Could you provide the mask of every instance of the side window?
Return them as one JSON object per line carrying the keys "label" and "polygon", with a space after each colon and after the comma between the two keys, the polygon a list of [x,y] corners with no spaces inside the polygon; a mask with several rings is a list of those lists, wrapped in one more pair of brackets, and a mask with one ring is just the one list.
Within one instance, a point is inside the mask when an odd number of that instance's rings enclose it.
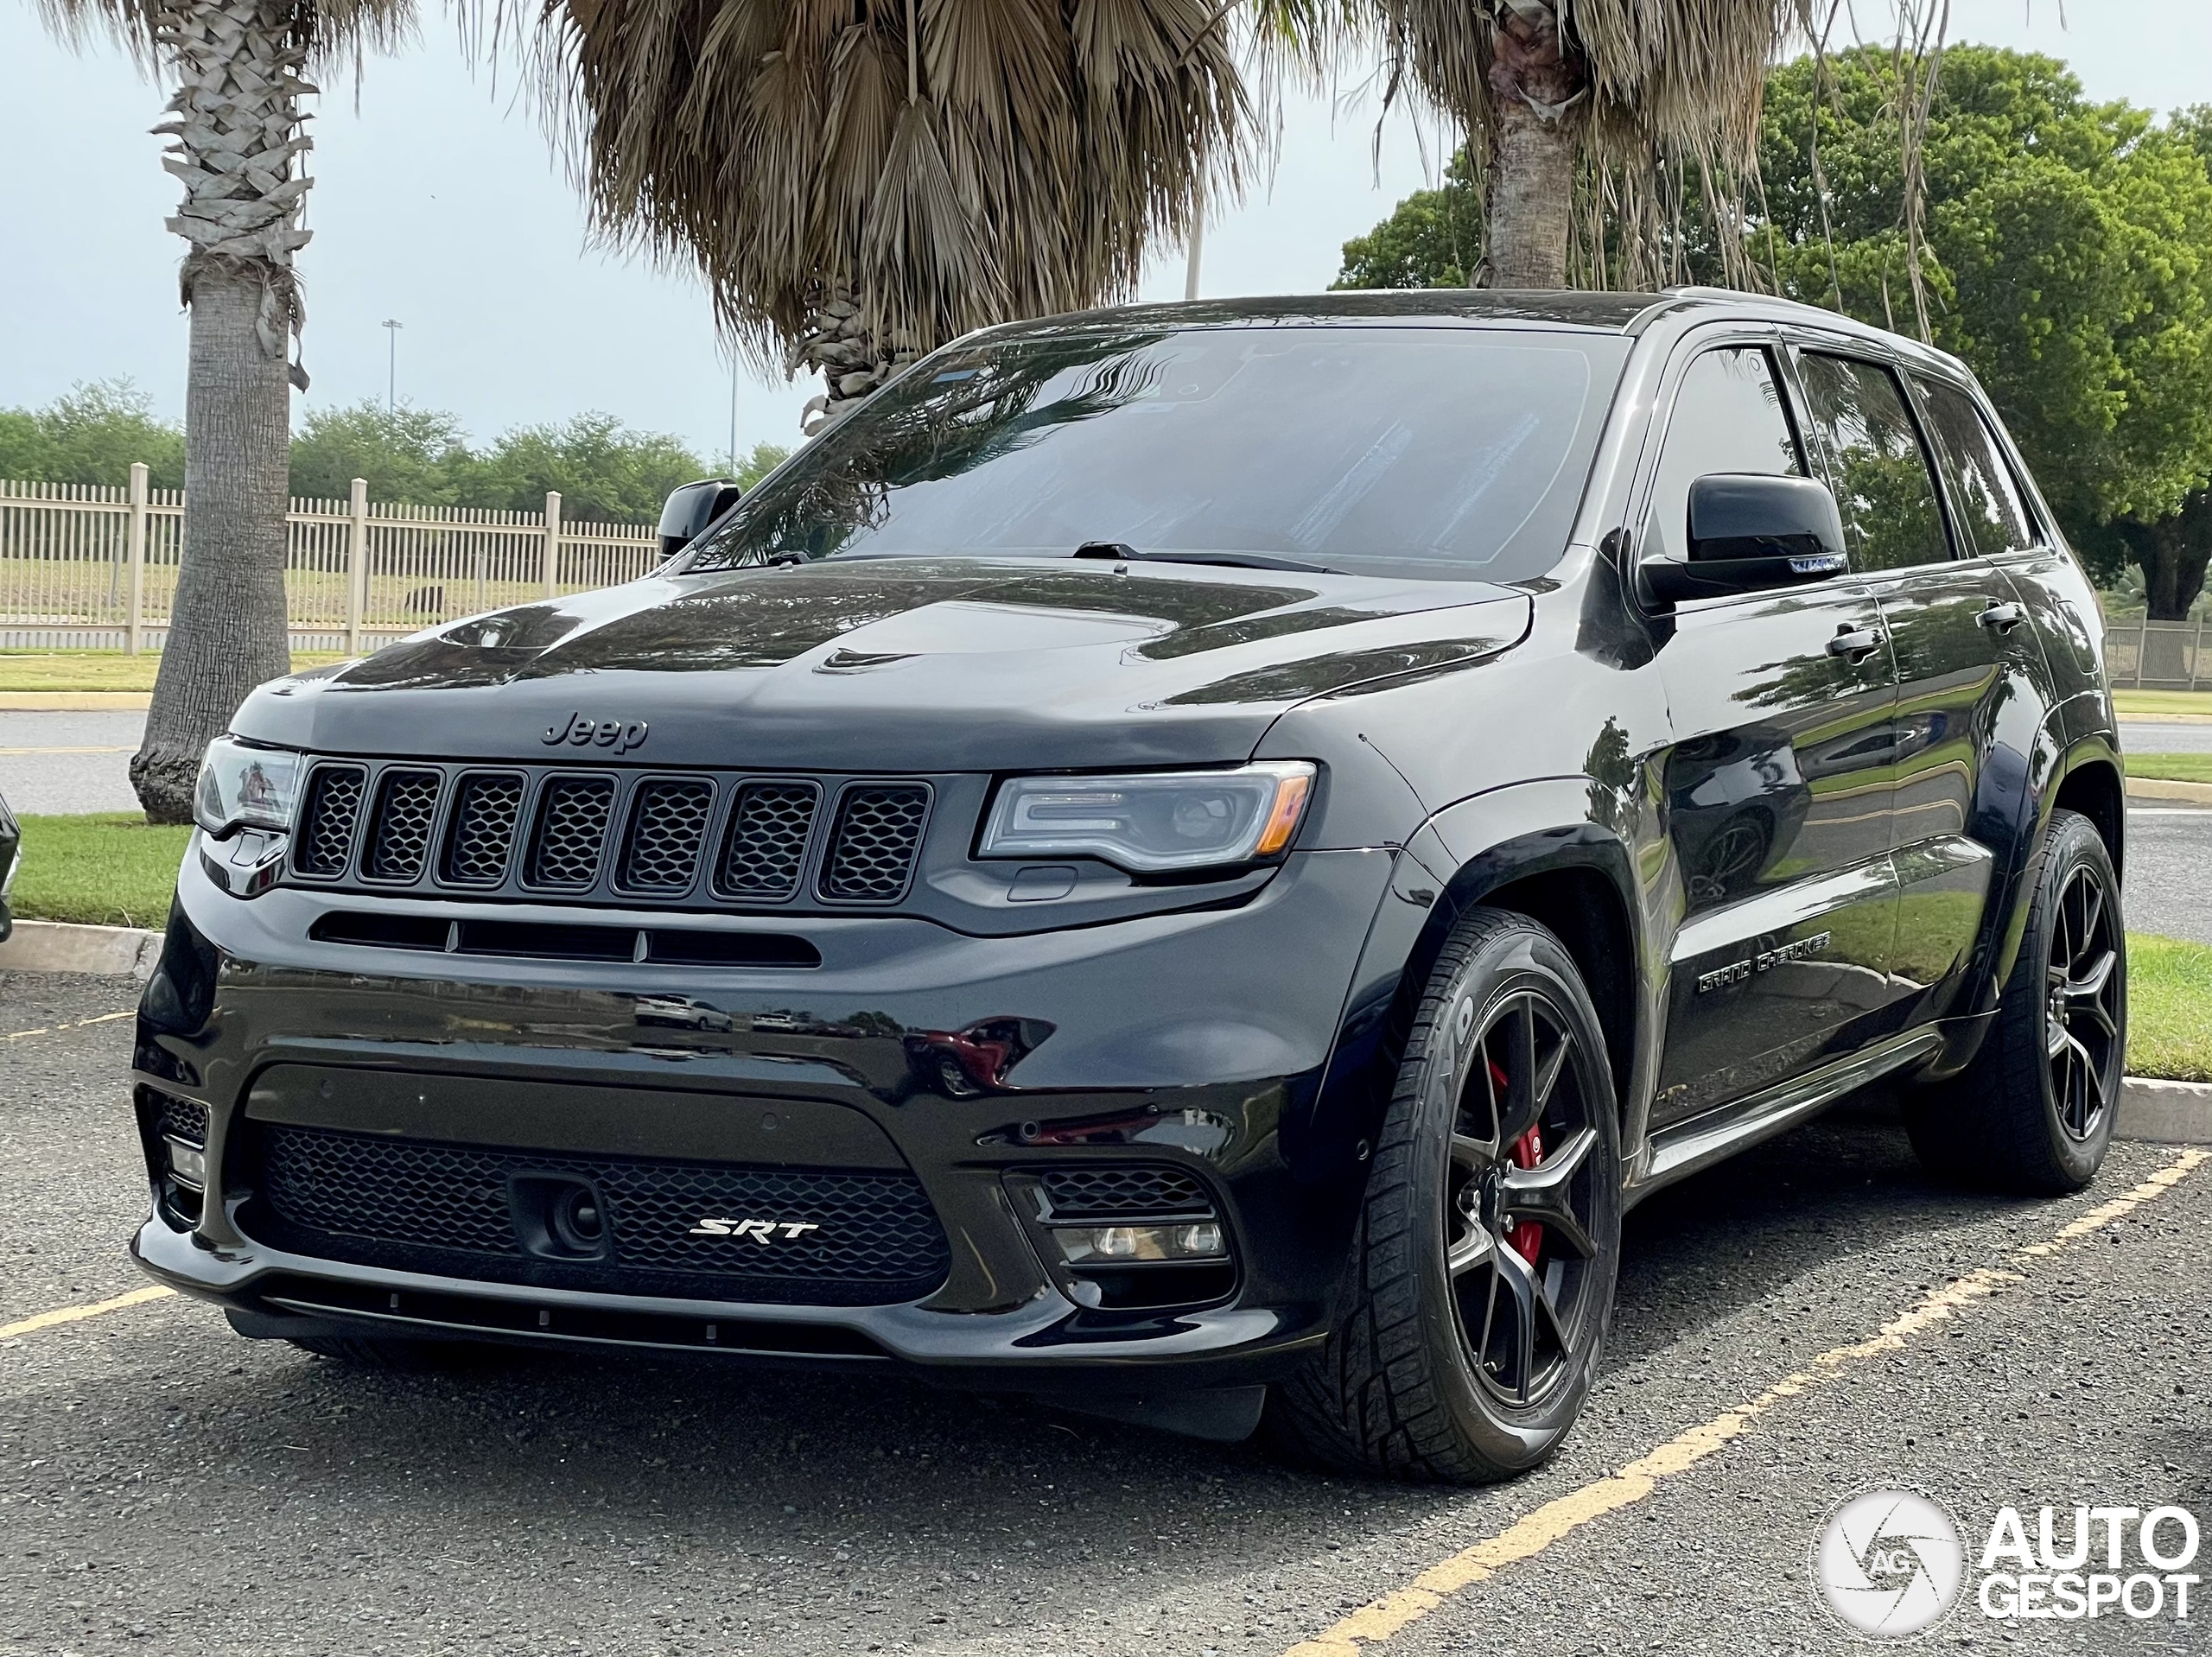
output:
{"label": "side window", "polygon": [[1973,398],[1962,390],[1942,383],[1921,380],[1932,439],[1962,532],[1975,554],[1992,555],[2025,548],[2035,543],[2025,511],[2017,493],[2010,471]]}
{"label": "side window", "polygon": [[1687,519],[1689,488],[1697,478],[1716,473],[1806,475],[1802,459],[1767,351],[1757,346],[1714,348],[1693,359],[1677,391],[1655,482],[1650,519],[1650,551],[1680,558],[1688,557]]}
{"label": "side window", "polygon": [[1951,556],[1932,474],[1898,383],[1890,371],[1874,363],[1808,352],[1801,358],[1801,370],[1813,422],[1826,441],[1853,571],[1890,570],[1947,561]]}

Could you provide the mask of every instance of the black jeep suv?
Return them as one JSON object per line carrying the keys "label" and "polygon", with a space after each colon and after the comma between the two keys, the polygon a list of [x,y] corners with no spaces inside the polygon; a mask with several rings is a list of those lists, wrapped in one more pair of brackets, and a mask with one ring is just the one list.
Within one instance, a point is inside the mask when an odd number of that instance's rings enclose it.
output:
{"label": "black jeep suv", "polygon": [[1337,1465],[1457,1480],[1501,1476],[1553,1451],[1586,1398],[1606,1333],[1626,1206],[1885,1076],[1904,1089],[1914,1144],[1942,1171],[2050,1193],[2089,1182],[2111,1136],[2125,1035],[2120,767],[2091,591],[1985,398],[1953,359],[1815,309],[1717,290],[1632,295],[1446,292],[1131,308],[991,329],[931,354],[746,495],[697,486],[671,503],[671,561],[630,586],[505,608],[257,691],[207,756],[196,837],[138,1030],[135,1096],[155,1199],[134,1252],[157,1278],[224,1305],[238,1330],[365,1362],[466,1338],[873,1366],[1234,1438],[1262,1419]]}

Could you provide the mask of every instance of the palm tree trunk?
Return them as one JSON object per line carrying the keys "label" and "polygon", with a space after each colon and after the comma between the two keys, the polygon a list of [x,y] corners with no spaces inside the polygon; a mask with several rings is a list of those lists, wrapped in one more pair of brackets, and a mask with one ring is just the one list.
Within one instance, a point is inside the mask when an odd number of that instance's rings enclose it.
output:
{"label": "palm tree trunk", "polygon": [[130,779],[151,822],[188,822],[200,754],[255,685],[289,670],[288,620],[283,575],[286,559],[289,384],[286,360],[267,353],[260,334],[264,285],[249,269],[219,264],[202,270],[194,282],[190,314],[185,479],[187,511],[179,577],[142,748],[130,762]]}
{"label": "palm tree trunk", "polygon": [[1488,227],[1487,266],[1491,287],[1552,289],[1566,287],[1577,140],[1589,75],[1578,49],[1561,33],[1561,10],[1556,0],[1497,0],[1491,39],[1491,58],[1485,77],[1494,104],[1486,212]]}
{"label": "palm tree trunk", "polygon": [[1487,263],[1490,286],[1511,289],[1554,289],[1566,287],[1575,156],[1574,136],[1565,120],[1545,118],[1523,103],[1504,102],[1498,111],[1489,181]]}
{"label": "palm tree trunk", "polygon": [[130,764],[131,782],[150,821],[188,822],[200,756],[254,685],[287,671],[289,663],[285,597],[289,388],[307,378],[287,357],[302,321],[291,256],[309,237],[296,223],[308,181],[298,162],[311,142],[300,134],[299,95],[316,90],[301,77],[311,8],[300,0],[165,0],[155,9],[156,39],[178,78],[162,131],[173,140],[162,163],[184,186],[184,200],[167,226],[188,244],[179,281],[191,318],[187,397],[186,510],[178,582],[143,745]]}

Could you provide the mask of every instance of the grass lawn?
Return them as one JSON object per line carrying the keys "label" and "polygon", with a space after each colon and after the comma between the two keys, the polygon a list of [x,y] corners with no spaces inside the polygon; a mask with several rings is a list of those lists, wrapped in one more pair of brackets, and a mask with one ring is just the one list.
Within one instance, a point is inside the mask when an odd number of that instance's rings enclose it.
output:
{"label": "grass lawn", "polygon": [[2179,753],[2176,754],[2132,754],[2126,757],[2125,768],[2128,776],[2146,779],[2207,783],[2212,783],[2212,753]]}
{"label": "grass lawn", "polygon": [[2129,1019],[2128,1073],[2179,1081],[2212,1082],[2212,947],[2151,935],[2129,935]]}
{"label": "grass lawn", "polygon": [[[0,692],[40,692],[151,691],[161,658],[159,652],[148,651],[134,657],[122,651],[0,651]],[[345,658],[342,653],[297,652],[291,657],[294,670]]]}
{"label": "grass lawn", "polygon": [[11,911],[19,918],[159,928],[166,922],[176,876],[191,831],[187,826],[150,826],[134,812],[73,816],[25,816],[22,817],[22,857],[11,897]]}
{"label": "grass lawn", "polygon": [[2123,689],[2112,691],[2116,712],[2122,718],[2152,719],[2178,714],[2212,716],[2212,691]]}

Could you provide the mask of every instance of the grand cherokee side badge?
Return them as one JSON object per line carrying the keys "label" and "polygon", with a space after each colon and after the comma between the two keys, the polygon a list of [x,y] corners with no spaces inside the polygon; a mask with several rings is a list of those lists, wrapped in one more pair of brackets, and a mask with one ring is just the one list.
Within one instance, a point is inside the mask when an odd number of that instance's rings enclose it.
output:
{"label": "grand cherokee side badge", "polygon": [[540,739],[546,745],[594,746],[612,748],[619,754],[641,746],[648,735],[649,725],[644,721],[594,720],[579,712],[545,728]]}

